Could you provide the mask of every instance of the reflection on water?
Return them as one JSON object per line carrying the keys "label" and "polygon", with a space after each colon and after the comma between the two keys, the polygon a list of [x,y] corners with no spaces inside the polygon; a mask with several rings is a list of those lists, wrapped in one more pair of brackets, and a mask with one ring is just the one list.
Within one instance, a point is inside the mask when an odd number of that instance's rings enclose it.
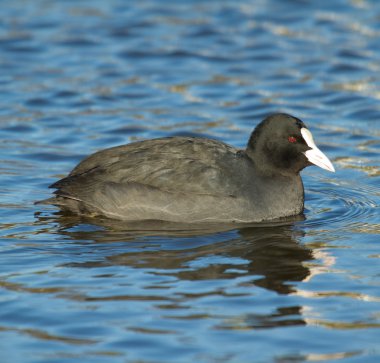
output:
{"label": "reflection on water", "polygon": [[[259,227],[243,228],[234,230],[231,239],[228,233],[222,238],[223,242],[214,242],[218,238],[212,234],[211,244],[199,245],[194,245],[190,239],[189,235],[193,234],[193,239],[201,236],[199,230],[167,231],[165,225],[161,232],[152,228],[157,224],[149,225],[145,224],[145,228],[136,233],[136,229],[129,230],[124,228],[114,233],[115,226],[118,222],[108,221],[113,228],[112,230],[99,230],[90,234],[95,243],[112,243],[120,240],[133,243],[133,247],[131,251],[126,244],[124,253],[107,256],[105,260],[100,262],[87,261],[80,263],[68,264],[72,267],[99,267],[113,265],[123,265],[138,268],[159,270],[161,274],[173,276],[181,280],[201,280],[234,278],[244,276],[252,276],[251,284],[285,294],[294,292],[295,288],[292,282],[303,281],[312,273],[304,263],[313,259],[313,251],[299,243],[299,238],[303,235],[302,231],[296,230],[290,225]],[[60,232],[76,241],[88,240],[89,232],[77,231],[64,228]],[[161,235],[157,242],[151,240],[147,243],[143,237],[136,238],[140,235]],[[218,226],[208,231],[203,229],[202,233],[215,234]],[[140,245],[136,252],[136,240]],[[179,237],[178,248],[174,245]],[[155,232],[148,233],[149,229]],[[103,226],[107,224],[103,221]],[[166,248],[167,243],[170,247]]]}
{"label": "reflection on water", "polygon": [[[121,222],[104,219],[95,220],[56,213],[56,217],[39,215],[36,223],[40,225],[52,225],[61,239],[62,246],[45,247],[40,251],[59,257],[52,271],[37,270],[32,274],[48,284],[33,286],[35,282],[16,273],[0,280],[0,286],[6,290],[24,294],[52,296],[63,316],[55,323],[64,327],[54,331],[18,327],[8,323],[0,328],[5,332],[12,332],[42,340],[80,347],[101,346],[106,343],[107,351],[111,356],[119,356],[121,348],[138,341],[145,346],[153,343],[151,339],[165,337],[172,343],[180,336],[201,347],[201,337],[211,329],[217,332],[251,333],[257,335],[261,330],[264,338],[268,329],[295,329],[301,327],[324,327],[334,330],[378,329],[379,323],[360,321],[353,323],[333,321],[315,311],[313,300],[333,296],[360,300],[366,298],[352,293],[345,294],[337,288],[335,292],[331,291],[330,295],[318,290],[318,283],[311,289],[306,287],[318,276],[331,273],[335,268],[335,258],[325,251],[325,244],[316,242],[304,244],[307,225],[302,219],[263,226],[257,225],[230,229],[225,226],[224,230],[217,226],[206,229],[183,229],[177,230],[160,222],[145,223],[145,231],[135,225],[124,226]],[[119,322],[113,329],[124,329],[119,342],[109,345],[104,332],[98,330],[91,317],[99,308],[104,319],[109,320],[121,307],[123,312],[119,317]],[[283,359],[325,360],[356,356],[362,354],[361,350],[347,348],[345,352],[294,354]],[[61,319],[73,319],[82,305],[86,306],[86,311],[80,309],[85,326],[85,331],[93,330],[98,332],[90,338],[77,331],[65,328]],[[272,306],[269,302],[285,295],[294,298]],[[165,352],[167,348],[162,343],[151,350],[155,352]],[[187,332],[190,325],[199,337],[190,339]],[[62,310],[62,305],[73,304],[72,308]],[[21,319],[26,320],[30,313],[26,312]],[[102,350],[93,353],[103,357]],[[40,229],[39,234],[44,235],[47,231]],[[77,279],[78,284],[73,284],[73,279]]]}

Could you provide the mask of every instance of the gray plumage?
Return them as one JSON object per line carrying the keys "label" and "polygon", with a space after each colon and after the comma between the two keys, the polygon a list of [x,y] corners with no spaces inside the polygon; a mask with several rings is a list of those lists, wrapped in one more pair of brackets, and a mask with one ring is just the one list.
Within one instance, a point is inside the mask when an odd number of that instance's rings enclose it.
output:
{"label": "gray plumage", "polygon": [[[299,214],[303,211],[304,199],[303,185],[299,172],[306,166],[310,164],[302,151],[309,149],[300,134],[300,129],[305,126],[301,121],[288,115],[278,114],[266,119],[253,133],[245,150],[240,150],[218,141],[204,138],[175,137],[141,141],[96,152],[79,163],[68,176],[50,186],[56,189],[54,197],[44,201],[79,214],[99,215],[124,220],[161,220],[190,223],[201,222],[255,222]],[[295,134],[300,135],[300,142],[296,144],[289,144],[287,136]]]}

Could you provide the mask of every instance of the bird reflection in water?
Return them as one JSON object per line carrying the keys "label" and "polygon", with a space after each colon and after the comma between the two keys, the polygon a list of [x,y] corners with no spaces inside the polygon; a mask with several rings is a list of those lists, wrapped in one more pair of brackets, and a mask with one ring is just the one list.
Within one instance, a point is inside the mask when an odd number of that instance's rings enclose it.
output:
{"label": "bird reflection in water", "polygon": [[[102,219],[96,220],[96,227],[93,219],[81,219],[78,223],[78,218],[57,213],[58,234],[66,236],[82,245],[84,240],[95,247],[103,246],[98,252],[89,254],[89,260],[65,264],[65,267],[78,268],[96,268],[110,266],[126,266],[138,269],[148,270],[158,275],[172,276],[181,281],[189,281],[239,279],[244,276],[244,281],[238,284],[245,289],[259,287],[283,295],[298,294],[298,283],[308,281],[314,273],[315,253],[319,252],[301,243],[304,233],[295,219],[264,225],[240,226],[234,229],[230,226],[193,226],[190,230],[188,225],[172,225],[158,221],[130,223]],[[285,306],[270,314],[244,314],[244,325],[257,328],[287,325],[305,325],[307,320],[302,317],[303,306]],[[230,324],[235,326],[239,323],[235,321]],[[223,328],[228,328],[229,323],[227,322]],[[40,216],[40,222],[44,222],[44,218]],[[320,273],[317,266],[316,273]]]}
{"label": "bird reflection in water", "polygon": [[[167,270],[168,274],[176,275],[179,279],[198,280],[234,278],[236,276],[248,275],[252,276],[252,284],[282,294],[287,294],[295,292],[296,288],[293,283],[305,280],[310,277],[311,271],[306,262],[314,259],[312,250],[299,242],[304,233],[291,222],[285,221],[269,224],[260,224],[232,229],[231,225],[224,226],[216,225],[190,225],[171,224],[158,221],[128,223],[104,219],[96,219],[97,226],[93,226],[94,220],[79,218],[57,213],[57,221],[59,225],[59,233],[69,237],[77,242],[91,240],[95,243],[125,242],[125,252],[113,255],[107,255],[103,261],[98,263],[106,265],[127,265],[133,267],[154,269]],[[210,264],[204,263],[193,263],[207,257],[212,260]],[[223,257],[219,264],[215,257]],[[128,249],[133,241],[133,250]],[[237,266],[236,259],[242,261]],[[111,245],[107,252],[113,251]],[[86,261],[80,265],[86,267]],[[226,235],[221,238],[220,234]],[[213,238],[215,234],[219,235]]]}

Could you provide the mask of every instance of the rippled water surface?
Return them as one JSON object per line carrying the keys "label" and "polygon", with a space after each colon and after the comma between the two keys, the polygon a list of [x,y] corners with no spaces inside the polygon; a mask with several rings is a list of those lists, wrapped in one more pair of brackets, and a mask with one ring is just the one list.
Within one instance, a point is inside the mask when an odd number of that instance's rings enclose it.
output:
{"label": "rippled water surface", "polygon": [[[363,0],[321,1],[282,0],[234,1],[89,1],[17,0],[0,3],[0,146],[1,150],[0,199],[1,232],[0,247],[0,362],[98,362],[159,363],[174,362],[294,362],[315,361],[380,362],[379,256],[380,224],[380,2]],[[312,131],[317,142],[338,169],[334,175],[312,166],[303,172],[306,194],[305,216],[279,225],[264,225],[236,228],[214,226],[204,229],[174,231],[156,224],[141,226],[63,215],[53,206],[34,206],[33,202],[50,196],[47,186],[70,171],[82,157],[100,149],[136,140],[173,135],[199,135],[218,139],[243,148],[253,127],[267,114],[281,110],[302,118]]]}

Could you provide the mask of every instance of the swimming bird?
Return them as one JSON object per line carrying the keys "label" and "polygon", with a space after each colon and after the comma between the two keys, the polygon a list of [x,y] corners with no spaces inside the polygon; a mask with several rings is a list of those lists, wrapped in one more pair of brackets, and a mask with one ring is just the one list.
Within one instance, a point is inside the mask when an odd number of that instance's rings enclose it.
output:
{"label": "swimming bird", "polygon": [[334,168],[327,156],[318,149],[309,130],[301,120],[288,114],[278,113],[266,117],[252,132],[245,149],[238,149],[216,140],[197,137],[167,137],[136,142],[99,151],[89,156],[82,161],[64,178],[49,186],[56,189],[55,196],[42,202],[60,206],[62,209],[85,215],[98,215],[128,221],[157,220],[186,223],[240,223],[264,221],[301,214],[304,208],[304,189],[300,173],[306,166],[315,165],[333,172]]}

